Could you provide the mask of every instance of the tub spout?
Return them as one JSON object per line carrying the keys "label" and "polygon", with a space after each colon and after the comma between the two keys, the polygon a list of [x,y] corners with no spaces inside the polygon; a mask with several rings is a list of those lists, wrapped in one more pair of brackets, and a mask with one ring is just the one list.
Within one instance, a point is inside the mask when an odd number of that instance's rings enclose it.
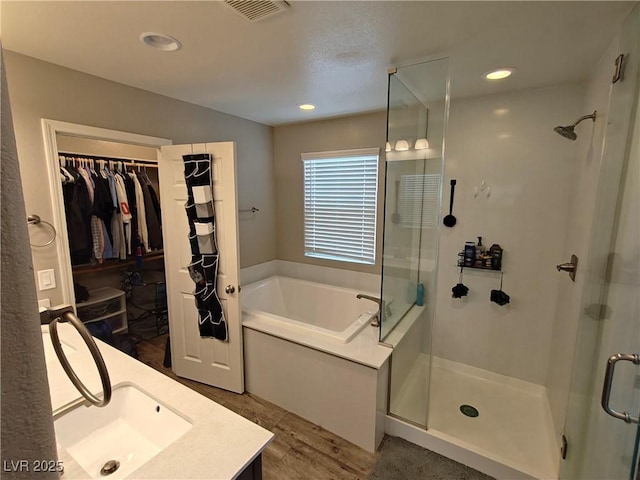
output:
{"label": "tub spout", "polygon": [[380,314],[382,303],[383,303],[381,299],[376,297],[364,294],[357,294],[356,297],[358,299],[366,299],[378,303],[378,309],[372,317],[371,326],[379,327],[380,323]]}
{"label": "tub spout", "polygon": [[381,302],[381,299],[377,297],[372,296],[365,294],[357,294],[356,297],[358,299],[367,299],[375,302],[378,303],[379,306]]}

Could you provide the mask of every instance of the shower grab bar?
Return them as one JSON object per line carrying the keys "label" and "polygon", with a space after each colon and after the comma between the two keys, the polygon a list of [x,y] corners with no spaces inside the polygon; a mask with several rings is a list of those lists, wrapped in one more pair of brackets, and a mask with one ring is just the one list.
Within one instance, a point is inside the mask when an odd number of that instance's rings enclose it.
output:
{"label": "shower grab bar", "polygon": [[[91,334],[80,319],[71,311],[66,311],[59,316],[53,319],[49,325],[50,335],[54,350],[65,372],[73,384],[87,401],[98,407],[104,407],[110,403],[112,392],[112,388],[107,368],[103,358]],[[103,393],[102,399],[92,394],[90,390],[83,384],[71,366],[63,350],[57,328],[58,321],[67,322],[74,326],[85,342],[97,366],[102,385]]]}
{"label": "shower grab bar", "polygon": [[615,366],[618,361],[627,361],[631,362],[635,365],[640,365],[640,354],[623,354],[619,353],[610,357],[607,362],[603,387],[601,402],[601,404],[606,413],[616,418],[621,419],[627,423],[640,423],[640,418],[631,416],[627,411],[619,412],[613,409],[609,405],[611,391],[615,370]]}

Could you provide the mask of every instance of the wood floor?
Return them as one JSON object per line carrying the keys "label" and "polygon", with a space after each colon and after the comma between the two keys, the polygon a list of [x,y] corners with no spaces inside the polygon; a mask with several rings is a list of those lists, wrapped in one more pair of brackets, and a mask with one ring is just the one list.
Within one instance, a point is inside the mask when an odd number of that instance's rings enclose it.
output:
{"label": "wood floor", "polygon": [[368,452],[314,424],[292,413],[249,393],[240,395],[189,380],[177,377],[170,368],[165,368],[163,364],[166,335],[138,343],[138,354],[139,360],[190,388],[274,433],[275,438],[263,453],[263,479],[268,480],[331,480],[367,479],[378,456]]}

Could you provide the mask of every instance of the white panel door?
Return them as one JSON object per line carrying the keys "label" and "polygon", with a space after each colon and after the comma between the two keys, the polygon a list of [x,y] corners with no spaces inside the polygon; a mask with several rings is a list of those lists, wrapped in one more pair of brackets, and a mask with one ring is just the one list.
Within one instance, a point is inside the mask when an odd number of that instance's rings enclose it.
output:
{"label": "white panel door", "polygon": [[[166,279],[173,370],[179,376],[239,393],[244,392],[243,352],[241,312],[239,301],[239,261],[235,145],[232,141],[202,144],[162,146],[160,156],[160,191],[163,226]],[[195,286],[187,268],[191,261],[188,220],[185,208],[187,197],[187,188],[184,177],[183,154],[210,153],[212,157],[212,176],[216,223],[216,237],[220,255],[217,279],[217,290],[228,326],[228,341],[200,337],[199,331],[198,314],[193,293]],[[225,293],[226,286],[233,286],[233,293]]]}

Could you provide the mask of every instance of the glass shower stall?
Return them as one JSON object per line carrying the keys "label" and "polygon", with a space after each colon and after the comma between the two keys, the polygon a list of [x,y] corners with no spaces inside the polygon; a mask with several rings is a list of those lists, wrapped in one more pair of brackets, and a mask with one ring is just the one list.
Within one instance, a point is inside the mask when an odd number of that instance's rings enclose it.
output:
{"label": "glass shower stall", "polygon": [[[411,429],[405,438],[503,478],[639,479],[640,352],[638,223],[640,92],[640,6],[636,6],[625,22],[613,51],[624,55],[625,75],[611,85],[595,83],[609,94],[598,108],[603,133],[584,127],[580,134],[589,156],[555,134],[552,126],[581,103],[562,105],[565,95],[578,95],[562,86],[455,98],[450,122],[449,59],[439,59],[393,69],[389,71],[380,341],[393,347],[390,373],[387,433],[401,435]],[[531,242],[526,231],[537,216],[547,223],[562,217],[558,204],[543,208],[544,202],[568,188],[560,175],[580,172],[582,157],[591,160],[590,152],[602,149],[601,166],[594,174],[597,192],[585,181],[580,192],[594,197],[594,213],[584,229],[590,234],[578,267],[584,279],[577,292],[575,335],[567,335],[553,358],[551,339],[569,328],[564,309],[543,310],[549,302],[536,297],[541,289],[563,284],[570,293],[575,285],[554,281],[556,256],[564,251],[561,243],[552,257],[517,255],[517,239],[525,236],[527,253],[544,239],[564,241],[565,231],[549,228]],[[461,300],[451,288],[462,274],[458,255],[475,233],[492,235],[507,248],[507,272],[478,268],[463,274],[473,293]],[[455,228],[444,226],[441,220],[449,211],[450,179],[445,177],[445,159],[448,176],[457,176],[460,217]],[[512,305],[506,308],[492,297],[504,274],[505,285],[513,295]],[[548,379],[562,367],[566,378],[557,386]],[[545,374],[536,380],[524,368],[534,365]],[[484,191],[484,177],[495,183],[492,193]],[[548,329],[548,337],[535,337],[543,327]],[[545,268],[535,276],[532,272],[538,263]],[[585,112],[594,111],[589,98]],[[572,228],[572,217],[561,228]],[[521,308],[528,298],[531,308]]]}
{"label": "glass shower stall", "polygon": [[448,114],[448,58],[392,69],[389,74],[386,158],[386,183],[385,224],[383,246],[382,295],[383,302],[381,332],[381,341],[394,345],[390,391],[390,413],[419,426],[426,427],[430,364],[431,328],[435,302],[440,209],[445,146],[444,137]]}

